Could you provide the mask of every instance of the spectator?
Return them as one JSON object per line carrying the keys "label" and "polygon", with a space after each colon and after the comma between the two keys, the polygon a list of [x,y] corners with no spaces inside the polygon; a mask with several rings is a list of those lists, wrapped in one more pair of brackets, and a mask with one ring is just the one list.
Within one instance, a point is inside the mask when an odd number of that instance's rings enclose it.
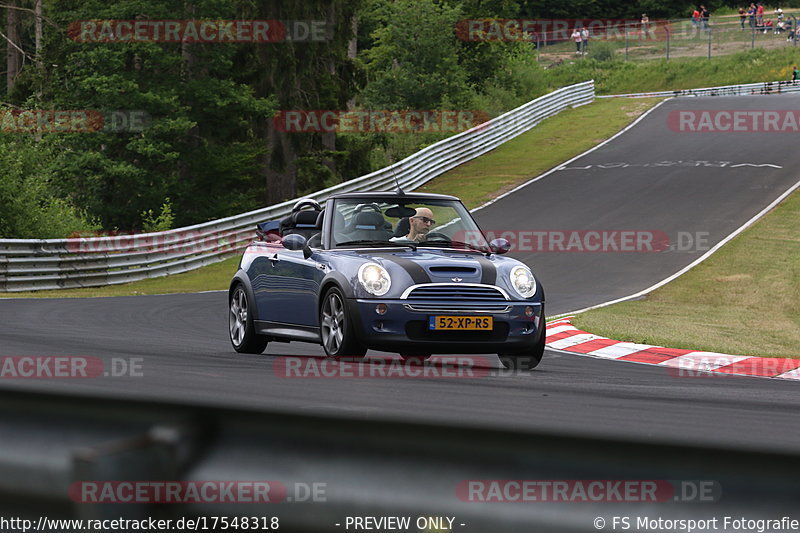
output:
{"label": "spectator", "polygon": [[797,67],[796,65],[794,66],[793,67],[792,80],[793,82],[798,80],[799,78],[800,80],[800,72]]}
{"label": "spectator", "polygon": [[774,31],[774,34],[778,34],[784,32],[786,29],[786,25],[785,21],[781,20],[777,22],[777,24]]}
{"label": "spectator", "polygon": [[756,17],[756,22],[757,26],[763,26],[763,20],[764,8],[763,4],[759,3],[757,4]]}
{"label": "spectator", "polygon": [[774,10],[774,14],[778,17],[777,18],[778,21],[782,21],[784,19],[784,15],[783,10],[779,7],[778,7]]}
{"label": "spectator", "polygon": [[571,39],[575,42],[576,46],[576,54],[581,54],[582,42],[582,37],[581,32],[576,25],[572,34],[571,35]]}
{"label": "spectator", "polygon": [[701,18],[702,27],[705,31],[709,29],[709,23],[710,13],[708,9],[703,5],[700,6]]}
{"label": "spectator", "polygon": [[742,31],[743,31],[747,13],[744,8],[740,7],[738,11],[740,18],[740,26]]}
{"label": "spectator", "polygon": [[756,25],[756,15],[757,9],[754,3],[751,3],[749,9],[748,7],[749,22],[751,29],[754,29]]}
{"label": "spectator", "polygon": [[772,19],[767,19],[764,23],[763,28],[764,28],[762,33],[767,34],[769,30],[773,29],[773,23]]}
{"label": "spectator", "polygon": [[588,53],[588,48],[590,33],[587,27],[583,27],[581,31],[582,50],[584,54]]}
{"label": "spectator", "polygon": [[697,27],[700,23],[700,11],[696,8],[695,8],[692,14],[692,22],[693,26]]}
{"label": "spectator", "polygon": [[647,14],[643,13],[640,20],[640,38],[646,39],[649,32],[649,18]]}

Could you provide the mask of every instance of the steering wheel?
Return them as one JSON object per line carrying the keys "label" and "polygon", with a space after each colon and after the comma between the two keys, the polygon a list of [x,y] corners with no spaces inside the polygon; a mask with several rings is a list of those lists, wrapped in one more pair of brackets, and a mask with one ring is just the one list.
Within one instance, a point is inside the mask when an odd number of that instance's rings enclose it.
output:
{"label": "steering wheel", "polygon": [[452,239],[445,234],[440,232],[429,232],[426,237],[426,241],[439,242],[450,242]]}
{"label": "steering wheel", "polygon": [[321,205],[316,200],[309,198],[299,200],[292,208],[292,214],[302,210],[305,207],[312,207],[316,211],[322,211]]}

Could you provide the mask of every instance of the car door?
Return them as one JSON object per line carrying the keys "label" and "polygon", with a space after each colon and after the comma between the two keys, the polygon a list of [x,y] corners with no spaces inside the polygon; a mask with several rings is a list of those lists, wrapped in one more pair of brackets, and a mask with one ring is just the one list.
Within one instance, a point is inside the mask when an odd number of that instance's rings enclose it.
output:
{"label": "car door", "polygon": [[305,326],[318,326],[317,305],[317,296],[324,273],[322,265],[313,258],[305,259],[302,251],[292,251],[285,248],[270,256],[271,270],[269,284],[269,302],[265,309],[266,315],[260,315],[266,320],[278,323]]}

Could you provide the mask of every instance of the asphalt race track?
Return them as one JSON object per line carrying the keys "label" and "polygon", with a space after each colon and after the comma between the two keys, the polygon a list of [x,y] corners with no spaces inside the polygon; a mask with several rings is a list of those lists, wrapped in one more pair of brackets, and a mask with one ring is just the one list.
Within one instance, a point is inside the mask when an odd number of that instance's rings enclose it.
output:
{"label": "asphalt race track", "polygon": [[[64,392],[102,397],[165,399],[232,407],[339,415],[370,419],[399,419],[483,427],[527,427],[556,433],[622,437],[647,442],[708,444],[739,449],[800,451],[800,428],[796,406],[798,384],[776,380],[725,377],[699,378],[678,377],[661,368],[549,352],[533,375],[503,373],[466,378],[348,379],[308,379],[279,377],[273,369],[274,355],[322,355],[321,347],[303,344],[271,344],[263,356],[235,355],[227,337],[226,294],[218,293],[91,299],[0,300],[0,355],[68,355],[101,357],[107,370],[122,360],[140,365],[144,376],[51,380],[3,379],[0,387]],[[648,230],[662,232],[670,237],[671,248],[661,252],[567,252],[517,251],[515,255],[533,266],[546,288],[550,316],[635,293],[676,272],[706,251],[702,247],[678,251],[678,235],[702,235],[711,247],[764,208],[798,180],[800,162],[795,133],[679,133],[666,125],[670,111],[690,109],[798,109],[800,97],[776,96],[675,99],[665,103],[636,126],[603,147],[476,213],[481,226],[490,231]]]}

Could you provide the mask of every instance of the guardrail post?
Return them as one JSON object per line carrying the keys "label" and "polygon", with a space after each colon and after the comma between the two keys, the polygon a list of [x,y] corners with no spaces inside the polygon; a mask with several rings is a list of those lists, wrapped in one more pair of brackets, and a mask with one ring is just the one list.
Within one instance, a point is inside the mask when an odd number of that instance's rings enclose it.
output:
{"label": "guardrail post", "polygon": [[710,27],[707,28],[708,38],[708,59],[711,59],[712,36],[712,31]]}
{"label": "guardrail post", "polygon": [[627,20],[625,23],[625,59],[627,62],[628,58],[629,46],[628,37],[629,23]]}

